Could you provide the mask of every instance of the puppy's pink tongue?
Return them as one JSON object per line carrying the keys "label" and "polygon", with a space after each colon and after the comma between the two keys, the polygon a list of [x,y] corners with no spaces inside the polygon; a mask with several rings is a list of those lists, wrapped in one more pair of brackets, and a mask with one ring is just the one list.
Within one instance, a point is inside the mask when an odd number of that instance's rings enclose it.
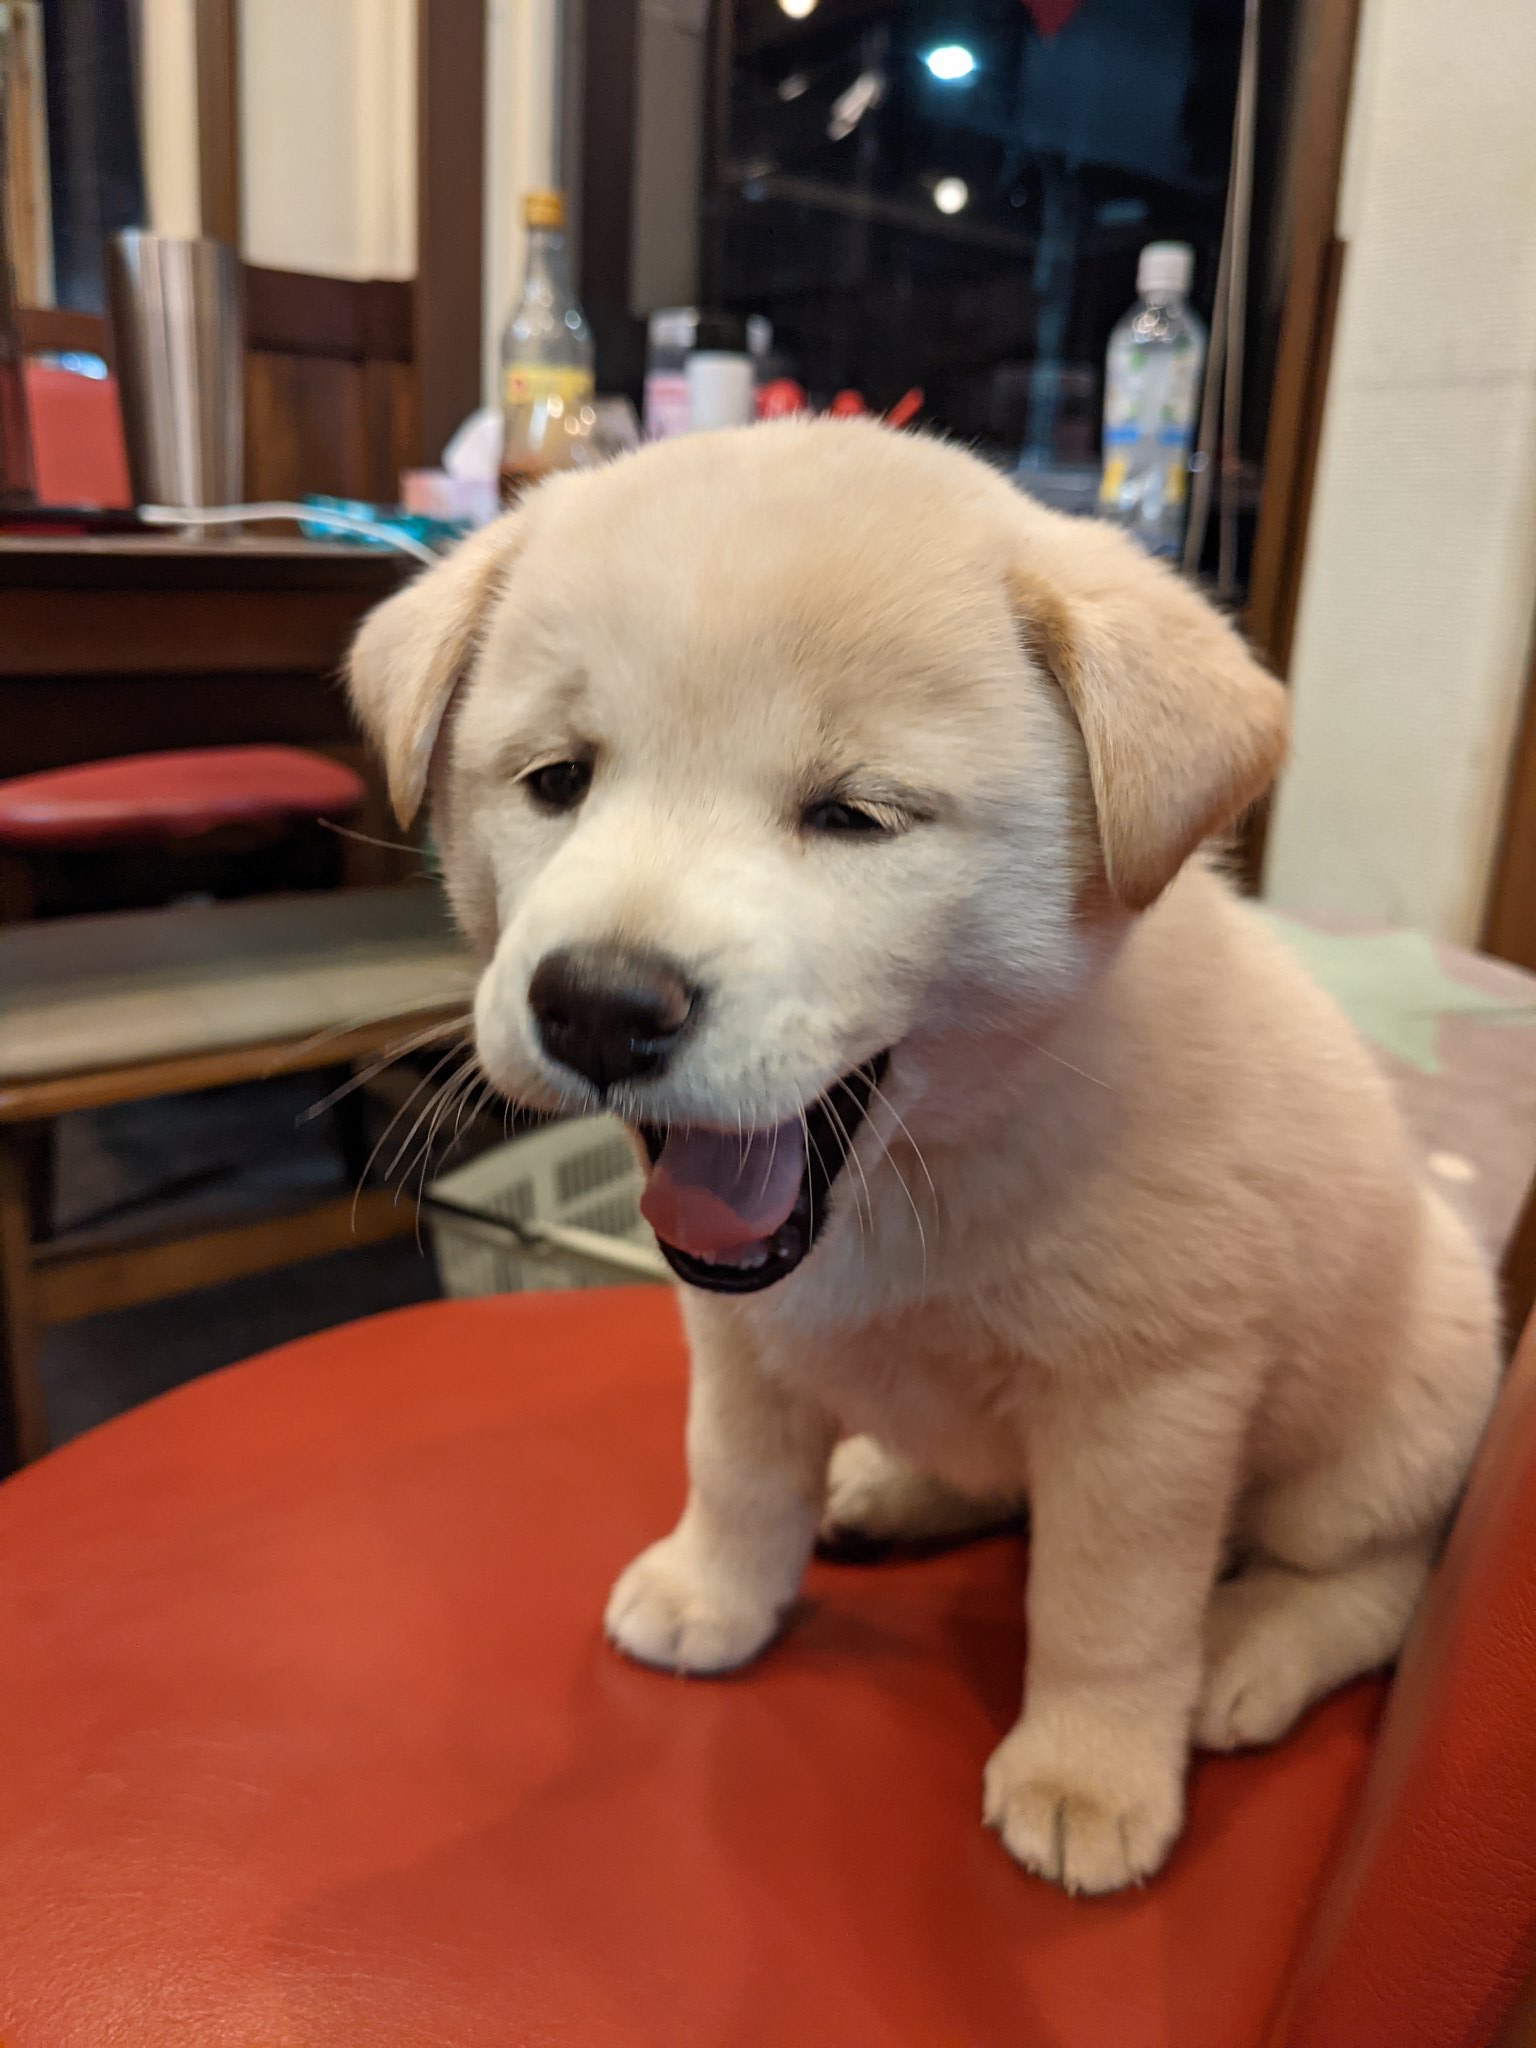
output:
{"label": "puppy's pink tongue", "polygon": [[640,1206],[646,1219],[663,1241],[690,1254],[720,1257],[771,1237],[792,1212],[799,1190],[805,1156],[802,1129],[797,1121],[745,1139],[737,1134],[698,1129],[671,1131],[650,1173]]}

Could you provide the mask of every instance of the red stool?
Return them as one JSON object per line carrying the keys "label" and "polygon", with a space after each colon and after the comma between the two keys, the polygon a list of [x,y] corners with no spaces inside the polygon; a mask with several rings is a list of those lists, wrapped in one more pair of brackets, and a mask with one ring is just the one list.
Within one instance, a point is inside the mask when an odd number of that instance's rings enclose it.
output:
{"label": "red stool", "polygon": [[359,2048],[500,2048],[529,2041],[676,2048],[1491,2048],[1510,2015],[1536,1927],[1536,1484],[1536,1348],[1519,1365],[1377,1744],[1383,1686],[1360,1683],[1319,1708],[1273,1752],[1197,1764],[1185,1838],[1144,1891],[1076,1901],[1018,1871],[980,1823],[981,1766],[1019,1704],[1025,1555],[1014,1539],[872,1568],[816,1564],[794,1626],[758,1666],[726,1682],[687,1682],[635,1668],[603,1644],[598,1618],[613,1574],[673,1518],[680,1498],[684,1362],[673,1302],[653,1290],[444,1303],[333,1331],[179,1390],[64,1448],[0,1487],[0,2038],[11,2048],[287,2043]]}
{"label": "red stool", "polygon": [[339,820],[355,814],[364,800],[364,782],[351,768],[323,756],[287,746],[254,745],[143,754],[0,781],[0,921],[28,916],[33,912],[33,863],[44,857],[206,841],[218,834],[278,834],[306,820]]}

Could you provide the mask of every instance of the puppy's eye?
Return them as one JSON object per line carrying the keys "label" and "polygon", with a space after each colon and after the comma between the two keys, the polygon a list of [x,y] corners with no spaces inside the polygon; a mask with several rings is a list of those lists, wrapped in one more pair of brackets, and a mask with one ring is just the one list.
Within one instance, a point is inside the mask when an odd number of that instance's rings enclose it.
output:
{"label": "puppy's eye", "polygon": [[802,816],[802,829],[812,833],[835,836],[881,836],[889,834],[894,828],[891,820],[857,804],[842,800],[829,799],[814,802],[807,807]]}
{"label": "puppy's eye", "polygon": [[592,780],[592,764],[584,760],[567,760],[547,764],[528,773],[522,780],[532,798],[542,809],[554,813],[570,811],[577,807],[586,795]]}

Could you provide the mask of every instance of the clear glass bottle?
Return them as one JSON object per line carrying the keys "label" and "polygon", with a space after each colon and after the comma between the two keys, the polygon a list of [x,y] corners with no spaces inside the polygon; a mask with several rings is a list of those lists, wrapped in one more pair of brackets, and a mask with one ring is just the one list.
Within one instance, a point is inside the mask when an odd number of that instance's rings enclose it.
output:
{"label": "clear glass bottle", "polygon": [[563,194],[541,190],[526,195],[527,255],[522,291],[502,334],[501,352],[504,441],[501,465],[502,502],[510,502],[530,483],[551,470],[568,466],[588,427],[594,383],[592,335],[570,283],[565,243]]}
{"label": "clear glass bottle", "polygon": [[1193,252],[1186,243],[1152,243],[1141,251],[1137,278],[1138,300],[1112,332],[1106,358],[1102,471],[1099,496],[1100,513],[1127,527],[1153,554],[1168,556],[1179,552],[1185,518],[1190,454],[1195,427],[1207,341],[1205,326],[1185,302],[1193,272]]}

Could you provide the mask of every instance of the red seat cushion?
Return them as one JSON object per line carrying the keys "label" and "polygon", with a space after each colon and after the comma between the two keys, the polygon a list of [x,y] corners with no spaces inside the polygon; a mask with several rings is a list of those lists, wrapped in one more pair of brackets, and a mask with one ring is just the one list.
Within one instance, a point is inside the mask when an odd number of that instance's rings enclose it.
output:
{"label": "red seat cushion", "polygon": [[1023,1650],[1023,1546],[1001,1539],[920,1563],[812,1568],[804,1611],[762,1664],[728,1681],[684,1681],[631,1666],[603,1643],[599,1615],[613,1574],[675,1515],[682,1489],[683,1345],[668,1295],[614,1291],[430,1305],[312,1338],[154,1401],[0,1486],[0,2037],[8,2048],[96,2048],[110,2042],[369,2048],[596,2048],[1244,2048],[1257,2041],[1371,1747],[1380,1688],[1358,1685],[1319,1710],[1275,1753],[1199,1765],[1187,1833],[1165,1873],[1139,1893],[1075,1901],[1016,1869],[979,1819],[982,1762],[1017,1710]]}
{"label": "red seat cushion", "polygon": [[251,745],[132,756],[0,781],[0,844],[14,849],[79,848],[193,837],[233,824],[350,815],[363,801],[364,785],[355,771],[324,756],[291,747]]}

